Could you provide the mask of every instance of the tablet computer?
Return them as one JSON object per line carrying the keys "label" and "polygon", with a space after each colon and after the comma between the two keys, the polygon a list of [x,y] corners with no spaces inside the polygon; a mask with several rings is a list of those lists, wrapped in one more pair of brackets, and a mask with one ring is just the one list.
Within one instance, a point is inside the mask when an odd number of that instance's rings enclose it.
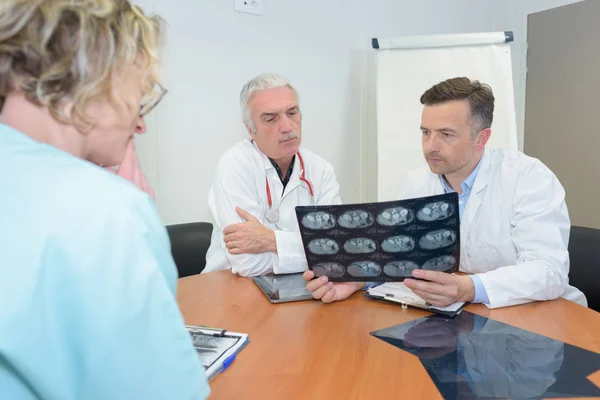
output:
{"label": "tablet computer", "polygon": [[306,288],[306,283],[303,278],[301,273],[295,274],[273,275],[268,275],[253,277],[252,279],[265,295],[271,303],[279,303],[313,299],[312,294]]}

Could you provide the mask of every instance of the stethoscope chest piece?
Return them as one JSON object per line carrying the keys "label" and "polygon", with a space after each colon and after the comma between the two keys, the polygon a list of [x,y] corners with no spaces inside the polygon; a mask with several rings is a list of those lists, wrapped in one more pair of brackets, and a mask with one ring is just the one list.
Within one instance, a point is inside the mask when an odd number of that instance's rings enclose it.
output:
{"label": "stethoscope chest piece", "polygon": [[274,223],[276,223],[279,219],[279,213],[277,209],[271,207],[267,210],[266,214],[266,218],[269,222]]}
{"label": "stethoscope chest piece", "polygon": [[[269,184],[268,179],[265,175],[265,183],[268,205],[268,209],[266,213],[266,218],[268,222],[274,223],[278,222],[279,218],[279,211],[273,207],[273,202]],[[306,183],[308,189],[311,196],[314,201],[314,195],[312,186],[310,182],[306,179],[305,174],[305,168],[303,159],[299,152],[297,154],[301,169],[301,174],[299,178],[302,182]]]}

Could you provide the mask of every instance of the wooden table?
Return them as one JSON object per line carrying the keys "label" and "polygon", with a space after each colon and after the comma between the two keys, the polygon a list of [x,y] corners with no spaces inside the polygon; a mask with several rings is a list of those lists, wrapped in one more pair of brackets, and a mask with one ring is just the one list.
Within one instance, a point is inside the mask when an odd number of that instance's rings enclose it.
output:
{"label": "wooden table", "polygon": [[[428,312],[412,309],[404,310],[398,306],[366,299],[359,293],[344,301],[332,304],[310,301],[276,304],[271,304],[250,279],[235,276],[228,271],[220,271],[179,279],[178,302],[187,324],[212,326],[249,334],[251,341],[228,370],[211,381],[212,399],[396,399],[441,399],[441,396],[417,357],[413,356],[371,336],[370,332],[430,315]],[[469,305],[466,310],[577,346],[600,353],[600,313],[563,299],[492,310],[482,305]],[[600,374],[593,374],[590,379],[600,387]]]}

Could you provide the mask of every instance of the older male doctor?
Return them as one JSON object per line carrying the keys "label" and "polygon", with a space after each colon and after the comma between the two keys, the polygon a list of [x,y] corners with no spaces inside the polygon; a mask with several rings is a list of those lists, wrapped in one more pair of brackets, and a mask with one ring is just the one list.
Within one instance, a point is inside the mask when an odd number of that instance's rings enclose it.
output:
{"label": "older male doctor", "polygon": [[240,99],[243,117],[249,136],[224,153],[219,160],[214,181],[209,193],[209,206],[215,222],[211,243],[207,255],[205,272],[227,269],[242,276],[255,276],[270,273],[280,274],[306,271],[307,264],[295,212],[295,206],[340,204],[339,186],[332,166],[325,160],[309,150],[300,147],[302,136],[301,124],[302,119],[297,92],[285,78],[275,74],[262,74],[249,81],[242,89]]}
{"label": "older male doctor", "polygon": [[[459,212],[461,220],[461,247],[460,270],[469,275],[457,275],[419,269],[412,271],[413,279],[405,279],[404,284],[428,302],[436,306],[446,306],[458,301],[483,303],[492,308],[553,299],[563,297],[587,306],[587,301],[581,291],[569,285],[569,255],[567,249],[570,227],[564,189],[556,177],[543,163],[520,152],[484,148],[491,134],[494,105],[494,96],[490,86],[466,78],[453,78],[435,85],[424,93],[420,100],[423,105],[421,128],[423,151],[427,165],[410,173],[400,198],[413,198],[451,192],[459,193]],[[351,283],[332,284],[324,278],[315,279],[311,270],[304,274],[313,296],[326,302],[345,299],[365,284]]]}

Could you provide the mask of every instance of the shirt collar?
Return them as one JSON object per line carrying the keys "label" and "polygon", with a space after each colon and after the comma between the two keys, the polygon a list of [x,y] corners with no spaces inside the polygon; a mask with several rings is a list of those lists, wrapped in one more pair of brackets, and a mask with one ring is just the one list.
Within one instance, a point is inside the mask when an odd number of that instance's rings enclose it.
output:
{"label": "shirt collar", "polygon": [[289,168],[285,177],[283,177],[281,168],[279,166],[273,159],[269,158],[270,161],[272,165],[275,169],[281,181],[284,186],[285,187],[289,181],[292,175],[294,167],[295,161],[295,155],[294,155],[291,161],[290,167]]}
{"label": "shirt collar", "polygon": [[[471,191],[482,164],[483,160],[485,156],[485,150],[479,162],[475,168],[471,173],[463,182],[461,186],[463,192],[467,191]],[[445,192],[455,192],[448,183],[444,175],[439,175],[442,184],[444,188]]]}
{"label": "shirt collar", "polygon": [[485,156],[485,151],[476,167],[463,183],[465,185],[471,190],[473,186],[482,164],[483,159]]}

